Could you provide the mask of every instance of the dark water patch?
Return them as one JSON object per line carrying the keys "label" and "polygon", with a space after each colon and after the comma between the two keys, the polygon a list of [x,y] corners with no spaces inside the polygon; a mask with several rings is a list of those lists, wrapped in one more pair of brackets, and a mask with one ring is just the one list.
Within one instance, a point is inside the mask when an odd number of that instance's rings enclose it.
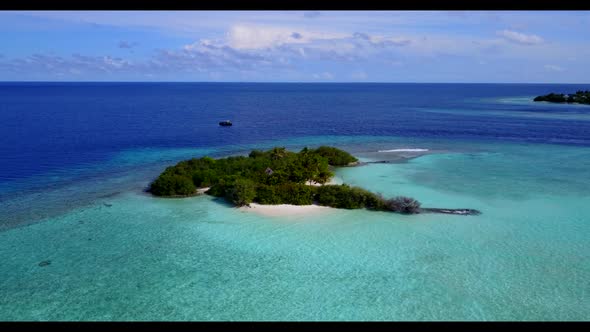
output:
{"label": "dark water patch", "polygon": [[38,263],[38,266],[42,267],[50,265],[52,263],[51,260],[43,260],[45,261],[40,261],[42,262]]}
{"label": "dark water patch", "polygon": [[110,193],[103,195],[98,196],[98,198],[112,198],[117,196],[121,194],[123,192],[119,191],[115,191],[117,192]]}

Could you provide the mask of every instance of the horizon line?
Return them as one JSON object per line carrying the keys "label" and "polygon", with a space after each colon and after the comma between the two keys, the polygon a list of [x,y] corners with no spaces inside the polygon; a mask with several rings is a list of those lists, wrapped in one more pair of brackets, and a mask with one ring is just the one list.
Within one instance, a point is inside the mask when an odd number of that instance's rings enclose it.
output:
{"label": "horizon line", "polygon": [[90,80],[86,81],[52,81],[46,80],[24,81],[4,81],[0,80],[0,84],[9,83],[194,83],[213,83],[250,84],[530,84],[537,84],[542,85],[557,84],[580,85],[590,84],[590,82],[586,83],[577,83],[573,82],[567,83],[539,82],[378,82],[366,81],[362,82],[354,81],[320,82],[314,81],[235,81],[94,81]]}

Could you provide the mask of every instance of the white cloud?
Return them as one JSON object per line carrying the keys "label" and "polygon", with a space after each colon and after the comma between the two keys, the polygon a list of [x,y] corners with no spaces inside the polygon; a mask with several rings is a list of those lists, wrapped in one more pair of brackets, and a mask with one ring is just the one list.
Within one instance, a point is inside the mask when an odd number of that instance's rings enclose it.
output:
{"label": "white cloud", "polygon": [[[286,45],[292,46],[304,46],[309,49],[329,50],[341,53],[353,50],[373,48],[381,48],[410,45],[412,42],[409,38],[390,36],[369,35],[365,33],[358,32],[350,33],[339,33],[278,26],[244,25],[233,25],[227,34],[227,42],[232,48],[246,50],[260,50],[277,48]],[[302,54],[301,47],[297,47],[297,51]]]}
{"label": "white cloud", "polygon": [[107,65],[118,69],[123,67],[126,66],[130,65],[130,61],[124,60],[120,58],[114,58],[110,56],[103,56],[102,61],[103,59],[103,63]]}
{"label": "white cloud", "polygon": [[408,38],[398,37],[373,36],[367,35],[369,34],[356,32],[351,37],[357,41],[366,41],[372,46],[381,48],[389,46],[405,46],[411,44],[412,40]]}
{"label": "white cloud", "polygon": [[240,52],[249,52],[267,56],[271,58],[287,57],[304,58],[308,60],[349,61],[354,61],[366,58],[394,48],[405,47],[412,44],[412,40],[404,37],[371,35],[359,32],[349,33],[338,33],[316,30],[299,29],[282,26],[275,26],[247,25],[242,24],[232,26],[226,35],[227,39],[218,43]]}
{"label": "white cloud", "polygon": [[249,26],[237,25],[232,27],[228,33],[229,44],[234,48],[239,49],[260,49],[276,47],[289,41],[297,43],[302,38],[292,38],[294,31],[277,28],[269,28]]}
{"label": "white cloud", "polygon": [[545,67],[544,68],[549,71],[561,72],[565,70],[563,67],[557,65],[547,64],[543,66]]}
{"label": "white cloud", "polygon": [[40,73],[50,73],[54,75],[78,75],[89,72],[99,72],[105,74],[130,70],[140,67],[130,61],[118,57],[106,56],[87,56],[75,54],[68,58],[50,54],[34,54],[27,57],[13,59],[7,62],[0,62],[0,66],[8,69],[13,72],[28,72],[32,71]]}
{"label": "white cloud", "polygon": [[186,45],[180,50],[161,50],[156,59],[166,66],[173,66],[179,68],[195,69],[200,70],[207,71],[213,68],[238,69],[242,70],[256,68],[266,67],[270,66],[275,68],[289,66],[289,61],[285,58],[272,56],[266,52],[256,52],[251,50],[237,49],[227,45],[223,41],[203,39],[192,44]]}
{"label": "white cloud", "polygon": [[227,35],[229,45],[234,48],[239,49],[263,49],[274,48],[286,44],[304,44],[315,40],[341,38],[345,37],[345,34],[327,33],[294,28],[273,26],[249,25],[233,25],[230,29]]}
{"label": "white cloud", "polygon": [[496,33],[502,37],[511,42],[527,45],[533,45],[542,43],[545,41],[541,37],[532,34],[530,35],[525,34],[510,30],[503,30]]}

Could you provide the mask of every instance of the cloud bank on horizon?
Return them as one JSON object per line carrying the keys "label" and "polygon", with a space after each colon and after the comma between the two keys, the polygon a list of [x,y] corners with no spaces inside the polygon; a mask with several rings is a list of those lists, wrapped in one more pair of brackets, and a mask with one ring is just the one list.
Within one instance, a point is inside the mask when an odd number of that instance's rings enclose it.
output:
{"label": "cloud bank on horizon", "polygon": [[560,12],[426,11],[288,11],[284,12],[224,11],[141,12],[75,11],[0,12],[0,33],[3,43],[0,53],[0,81],[240,81],[263,82],[520,82],[543,83],[587,83],[590,72],[589,11]]}

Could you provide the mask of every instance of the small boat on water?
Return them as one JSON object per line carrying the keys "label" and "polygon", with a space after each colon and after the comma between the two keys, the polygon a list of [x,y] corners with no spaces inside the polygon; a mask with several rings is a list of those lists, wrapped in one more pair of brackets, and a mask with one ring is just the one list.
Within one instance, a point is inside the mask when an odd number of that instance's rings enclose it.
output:
{"label": "small boat on water", "polygon": [[219,125],[222,126],[232,126],[232,122],[230,120],[227,120],[219,122]]}

